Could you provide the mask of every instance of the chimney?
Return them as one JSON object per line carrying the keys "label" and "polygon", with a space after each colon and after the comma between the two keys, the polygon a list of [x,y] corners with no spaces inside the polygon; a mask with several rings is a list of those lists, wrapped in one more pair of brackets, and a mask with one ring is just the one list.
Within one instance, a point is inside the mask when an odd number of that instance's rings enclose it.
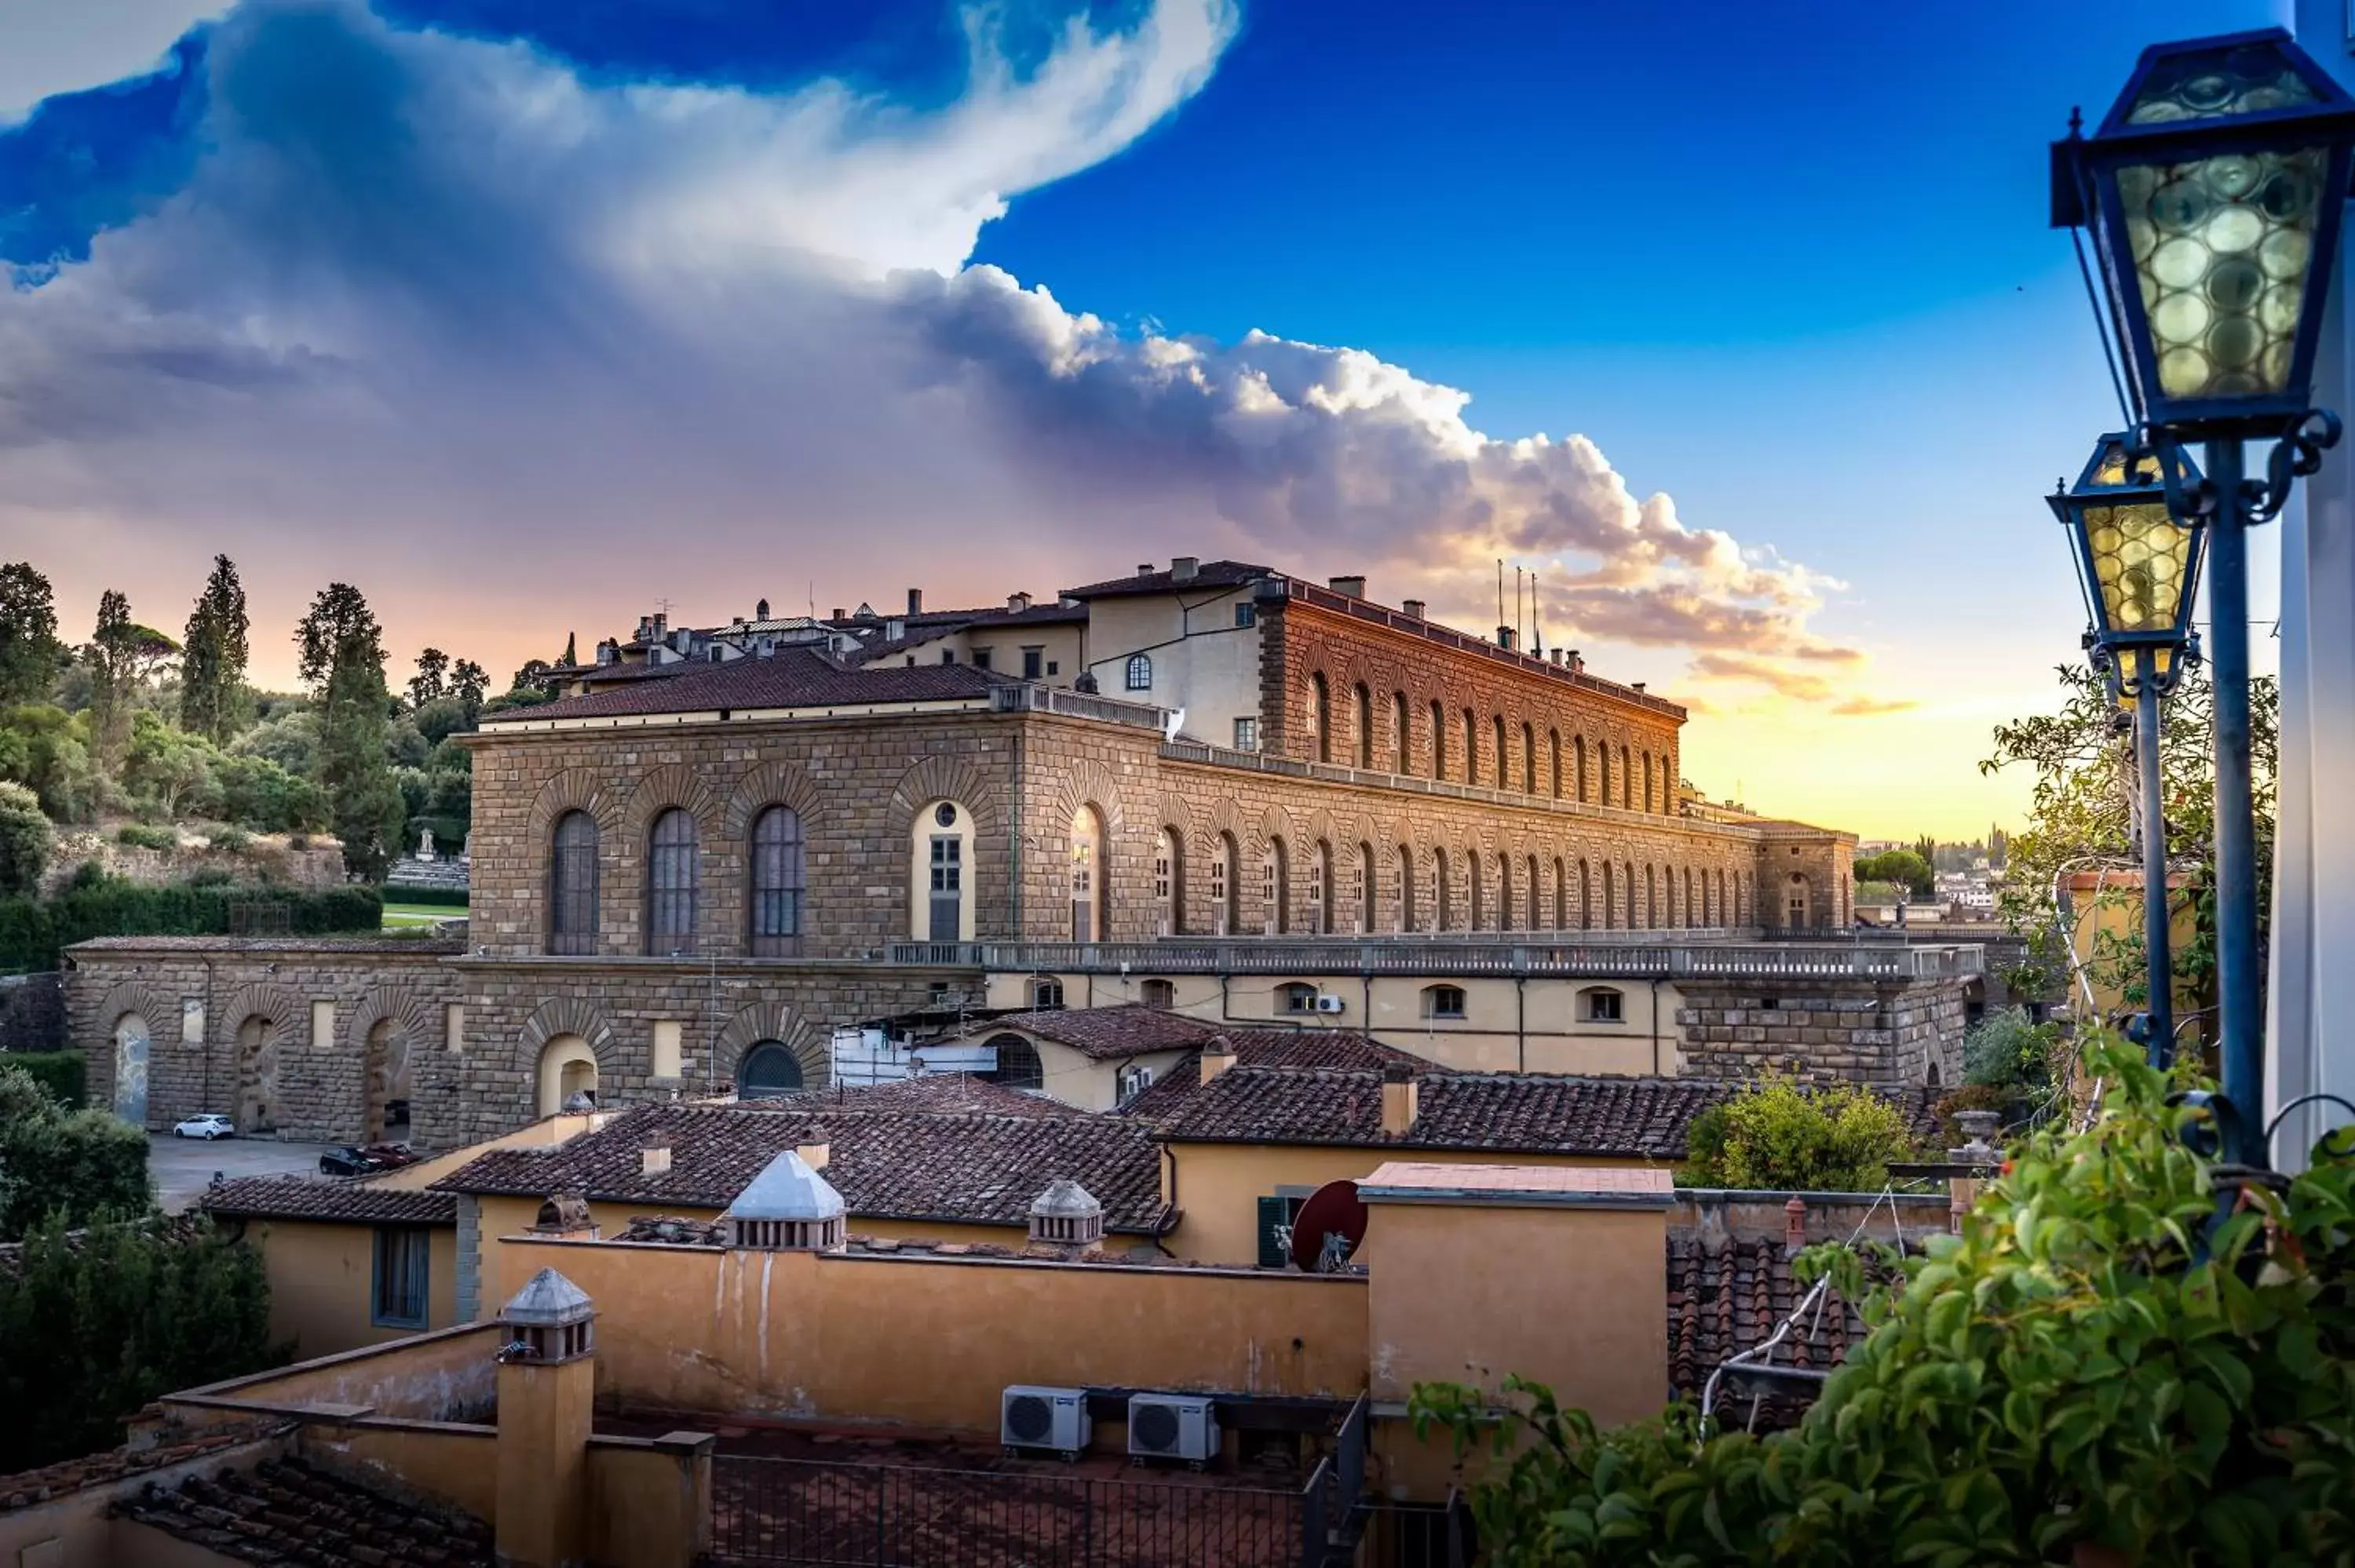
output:
{"label": "chimney", "polygon": [[1394,1139],[1407,1136],[1414,1126],[1419,1111],[1419,1085],[1409,1066],[1401,1065],[1385,1067],[1382,1085],[1382,1133],[1385,1138]]}
{"label": "chimney", "polygon": [[528,1233],[541,1239],[591,1241],[599,1239],[599,1229],[583,1197],[573,1193],[559,1193],[549,1196],[540,1206]]}
{"label": "chimney", "polygon": [[847,613],[845,609],[841,607],[836,607],[832,609],[830,620],[838,622],[847,619]]}
{"label": "chimney", "polygon": [[1785,1249],[1787,1254],[1795,1255],[1806,1247],[1806,1204],[1805,1199],[1795,1195],[1786,1202],[1785,1208],[1786,1224]]}
{"label": "chimney", "polygon": [[667,1173],[672,1168],[672,1147],[667,1134],[655,1134],[641,1149],[641,1174],[649,1177]]}
{"label": "chimney", "polygon": [[595,1382],[593,1303],[577,1286],[551,1268],[541,1268],[502,1309],[496,1375],[495,1510],[496,1555],[503,1563],[551,1565],[585,1560],[592,1504],[588,1456]]}
{"label": "chimney", "polygon": [[1366,577],[1361,575],[1335,576],[1328,578],[1328,587],[1333,592],[1353,598],[1363,599],[1366,595]]}
{"label": "chimney", "polygon": [[1419,620],[1424,619],[1426,607],[1423,599],[1409,599],[1401,601],[1401,610],[1408,618]]}
{"label": "chimney", "polygon": [[1068,1179],[1057,1179],[1035,1200],[1028,1209],[1028,1242],[1032,1246],[1056,1249],[1066,1256],[1101,1252],[1103,1235],[1103,1217],[1100,1202],[1081,1185]]}
{"label": "chimney", "polygon": [[1213,1040],[1202,1049],[1199,1061],[1199,1081],[1205,1085],[1237,1063],[1237,1057],[1231,1043],[1223,1037]]}
{"label": "chimney", "polygon": [[1586,666],[1579,650],[1571,650],[1565,657],[1566,665],[1575,673],[1582,673]]}
{"label": "chimney", "polygon": [[1632,689],[1639,694],[1646,691],[1646,683],[1643,682],[1636,682],[1632,683]]}
{"label": "chimney", "polygon": [[756,602],[754,618],[759,620],[767,620],[770,617],[770,602],[765,599],[762,599]]}
{"label": "chimney", "polygon": [[1032,598],[1028,593],[1018,591],[1008,596],[1007,607],[1009,611],[1017,613],[1027,611],[1032,605]]}
{"label": "chimney", "polygon": [[1152,562],[1138,563],[1135,574],[1141,577],[1152,574],[1155,569]]}
{"label": "chimney", "polygon": [[922,590],[918,588],[911,588],[907,590],[907,614],[911,618],[922,614]]}
{"label": "chimney", "polygon": [[1497,630],[1497,645],[1501,649],[1512,651],[1516,644],[1516,630],[1513,627],[1500,625]]}
{"label": "chimney", "polygon": [[830,1141],[799,1146],[795,1151],[812,1171],[824,1171],[830,1161]]}
{"label": "chimney", "polygon": [[1199,577],[1199,560],[1195,556],[1178,556],[1172,559],[1171,576],[1174,582],[1191,582]]}

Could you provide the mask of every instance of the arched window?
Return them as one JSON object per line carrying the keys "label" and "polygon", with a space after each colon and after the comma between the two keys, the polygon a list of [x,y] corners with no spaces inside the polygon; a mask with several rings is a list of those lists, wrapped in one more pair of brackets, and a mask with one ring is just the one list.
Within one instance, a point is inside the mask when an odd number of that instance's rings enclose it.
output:
{"label": "arched window", "polygon": [[1008,1033],[992,1037],[987,1044],[996,1053],[996,1065],[982,1076],[1005,1087],[1035,1090],[1043,1088],[1043,1066],[1035,1046],[1020,1035]]}
{"label": "arched window", "polygon": [[970,813],[955,801],[938,800],[918,811],[911,823],[912,893],[911,927],[917,939],[938,943],[971,940],[973,923],[974,831]]}
{"label": "arched window", "polygon": [[1606,987],[1592,987],[1578,992],[1577,1014],[1582,1021],[1590,1022],[1616,1023],[1624,1022],[1624,999],[1621,991]]}
{"label": "arched window", "polygon": [[1310,731],[1314,738],[1314,758],[1328,764],[1332,759],[1331,733],[1331,715],[1328,687],[1325,676],[1320,673],[1312,673],[1309,682]]}
{"label": "arched window", "polygon": [[1617,803],[1624,809],[1633,809],[1633,780],[1629,748],[1624,743],[1619,748],[1618,758],[1621,797]]}
{"label": "arched window", "polygon": [[1144,1006],[1151,1010],[1167,1011],[1175,1008],[1175,990],[1173,981],[1164,978],[1147,978],[1141,982],[1141,1000]]}
{"label": "arched window", "polygon": [[1156,836],[1153,871],[1153,894],[1157,935],[1171,936],[1181,931],[1183,924],[1183,881],[1179,836],[1175,830],[1164,827]]}
{"label": "arched window", "polygon": [[1332,886],[1333,859],[1330,844],[1319,839],[1313,846],[1307,895],[1308,907],[1307,914],[1309,929],[1312,934],[1329,934],[1332,929]]}
{"label": "arched window", "polygon": [[548,1117],[568,1109],[593,1108],[598,1098],[599,1071],[594,1053],[584,1039],[575,1034],[560,1034],[548,1041],[541,1050],[538,1070],[539,1115]]}
{"label": "arched window", "polygon": [[1484,868],[1482,855],[1476,850],[1467,855],[1468,902],[1466,929],[1477,931],[1482,928],[1488,914],[1485,905]]}
{"label": "arched window", "polygon": [[1401,933],[1416,930],[1417,903],[1416,874],[1412,853],[1406,845],[1400,845],[1396,852],[1396,874],[1398,892],[1398,911],[1393,929]]}
{"label": "arched window", "polygon": [[1614,796],[1612,758],[1609,746],[1605,743],[1598,746],[1601,802],[1606,805],[1617,805]]}
{"label": "arched window", "polygon": [[805,842],[799,814],[786,806],[770,806],[755,818],[751,845],[750,935],[751,953],[761,957],[792,957],[800,953],[805,889]]}
{"label": "arched window", "polygon": [[1642,772],[1642,810],[1647,813],[1655,811],[1653,758],[1647,750],[1640,754],[1640,762]]}
{"label": "arched window", "polygon": [[1680,913],[1683,926],[1689,928],[1702,923],[1696,918],[1694,906],[1694,887],[1692,873],[1689,867],[1682,871],[1682,907]]}
{"label": "arched window", "polygon": [[1104,883],[1103,862],[1103,837],[1099,816],[1092,806],[1082,806],[1074,814],[1070,832],[1070,867],[1071,940],[1086,943],[1103,939],[1105,924]]}
{"label": "arched window", "polygon": [[1643,869],[1642,879],[1643,905],[1643,928],[1656,928],[1658,925],[1658,880],[1656,869],[1647,863]]}
{"label": "arched window", "polygon": [[1590,800],[1586,739],[1582,736],[1572,737],[1572,756],[1574,793],[1573,798],[1582,802]]}
{"label": "arched window", "polygon": [[1065,1007],[1065,996],[1063,985],[1059,977],[1033,977],[1028,986],[1029,1007],[1034,1011],[1060,1011]]}
{"label": "arched window", "polygon": [[1515,884],[1515,868],[1513,861],[1508,857],[1500,855],[1497,863],[1497,886],[1495,928],[1501,931],[1511,929],[1514,924],[1518,890]]}
{"label": "arched window", "polygon": [[1318,990],[1315,985],[1300,982],[1289,982],[1277,987],[1274,997],[1275,1010],[1280,1015],[1310,1014],[1316,1012]]}
{"label": "arched window", "polygon": [[1539,862],[1533,854],[1527,858],[1525,865],[1525,896],[1527,907],[1526,929],[1536,930],[1543,928]]}
{"label": "arched window", "polygon": [[1357,766],[1369,772],[1374,768],[1375,743],[1371,698],[1368,687],[1361,683],[1355,687],[1354,721],[1356,735]]}
{"label": "arched window", "polygon": [[1463,988],[1452,985],[1437,984],[1425,987],[1422,993],[1423,1003],[1423,1017],[1432,1020],[1462,1020],[1465,1015],[1465,993]]}
{"label": "arched window", "polygon": [[1525,721],[1521,726],[1521,736],[1524,792],[1533,796],[1538,793],[1538,758],[1533,726]]}
{"label": "arched window", "polygon": [[1732,906],[1729,899],[1727,873],[1721,868],[1716,872],[1716,924],[1726,927],[1733,926],[1734,922]]}
{"label": "arched window", "polygon": [[1570,929],[1568,878],[1565,862],[1557,855],[1550,861],[1551,881],[1550,888],[1552,918],[1550,927],[1557,931]]}
{"label": "arched window", "polygon": [[698,874],[696,824],[690,813],[674,807],[656,816],[650,835],[648,851],[646,951],[651,954],[671,954],[692,947],[695,938]]}
{"label": "arched window", "polygon": [[1605,928],[1614,928],[1618,924],[1615,901],[1614,874],[1612,863],[1606,861],[1602,863],[1602,926]]}
{"label": "arched window", "polygon": [[1378,893],[1375,851],[1370,843],[1361,842],[1358,849],[1359,910],[1358,932],[1366,935],[1372,935],[1377,927]]}
{"label": "arched window", "polygon": [[737,1077],[737,1090],[740,1100],[774,1097],[800,1091],[805,1086],[801,1065],[785,1044],[774,1040],[755,1042],[740,1061]]}
{"label": "arched window", "polygon": [[1435,779],[1444,779],[1447,774],[1446,754],[1447,750],[1446,730],[1443,706],[1439,701],[1433,700],[1430,705],[1429,719],[1431,731],[1432,762],[1431,777]]}
{"label": "arched window", "polygon": [[1215,847],[1209,870],[1209,887],[1214,933],[1222,937],[1240,933],[1238,900],[1240,895],[1238,843],[1231,833],[1220,832]]}
{"label": "arched window", "polygon": [[1392,708],[1394,772],[1402,776],[1411,772],[1411,737],[1408,700],[1403,693],[1393,693]]}
{"label": "arched window", "polygon": [[1434,929],[1441,931],[1454,928],[1455,924],[1450,864],[1447,851],[1443,847],[1437,847],[1433,851],[1435,880]]}
{"label": "arched window", "polygon": [[1594,925],[1593,913],[1592,869],[1588,861],[1582,856],[1577,863],[1578,929],[1592,929]]}
{"label": "arched window", "polygon": [[1557,729],[1549,731],[1549,780],[1552,799],[1562,800],[1564,793],[1562,769],[1563,757],[1561,736]]}
{"label": "arched window", "polygon": [[1629,928],[1640,928],[1638,915],[1638,904],[1639,889],[1636,878],[1636,868],[1634,863],[1620,863],[1626,906],[1626,924]]}
{"label": "arched window", "polygon": [[1151,658],[1144,653],[1135,653],[1126,660],[1124,677],[1125,690],[1132,692],[1149,692],[1153,684],[1153,670]]}
{"label": "arched window", "polygon": [[591,954],[596,950],[599,921],[599,832],[593,818],[576,809],[563,814],[557,822],[551,838],[549,950],[560,955]]}
{"label": "arched window", "polygon": [[1469,784],[1478,784],[1481,776],[1476,717],[1473,710],[1467,706],[1461,712],[1461,736],[1464,758],[1464,781]]}
{"label": "arched window", "polygon": [[1288,858],[1285,844],[1280,837],[1271,837],[1263,857],[1262,876],[1263,930],[1268,935],[1288,933],[1289,910]]}
{"label": "arched window", "polygon": [[1501,715],[1492,717],[1491,736],[1492,763],[1490,770],[1492,785],[1499,790],[1510,788],[1510,774],[1507,725]]}

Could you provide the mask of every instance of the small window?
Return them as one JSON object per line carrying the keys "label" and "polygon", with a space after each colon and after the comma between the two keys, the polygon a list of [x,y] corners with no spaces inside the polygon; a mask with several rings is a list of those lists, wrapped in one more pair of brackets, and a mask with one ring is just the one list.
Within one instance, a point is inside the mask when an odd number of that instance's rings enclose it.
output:
{"label": "small window", "polygon": [[1126,1107],[1150,1087],[1154,1080],[1154,1070],[1148,1066],[1132,1065],[1122,1069],[1116,1076],[1116,1092],[1119,1105]]}
{"label": "small window", "polygon": [[1237,603],[1234,608],[1234,625],[1238,628],[1249,628],[1254,626],[1256,622],[1255,604],[1246,601]]}
{"label": "small window", "polygon": [[1144,1005],[1150,1009],[1165,1011],[1173,1009],[1175,1005],[1174,983],[1166,979],[1146,979],[1141,984],[1141,998]]}
{"label": "small window", "polygon": [[1044,666],[1044,647],[1035,646],[1022,648],[1022,677],[1027,680],[1036,680],[1041,678]]}
{"label": "small window", "polygon": [[1594,1022],[1619,1022],[1623,1021],[1623,994],[1615,990],[1596,987],[1582,993],[1584,1021]]}
{"label": "small window", "polygon": [[1050,677],[1059,674],[1060,667],[1058,661],[1049,660],[1045,667],[1047,675]]}
{"label": "small window", "polygon": [[1152,662],[1148,656],[1141,653],[1133,655],[1125,662],[1125,689],[1134,692],[1149,691],[1153,683]]}
{"label": "small window", "polygon": [[1029,1042],[1016,1033],[1003,1033],[986,1042],[995,1052],[996,1066],[983,1075],[1003,1086],[1020,1089],[1039,1089],[1043,1087],[1043,1065],[1036,1049]]}
{"label": "small window", "polygon": [[955,663],[954,652],[953,649],[943,649],[942,652],[941,662],[945,665]]}
{"label": "small window", "polygon": [[1295,1014],[1314,1013],[1316,1010],[1317,988],[1309,984],[1295,982],[1280,986],[1276,993],[1277,1011],[1282,1013]]}
{"label": "small window", "polygon": [[1460,986],[1434,985],[1423,989],[1424,1017],[1436,1020],[1462,1020],[1465,1015],[1465,993]]}
{"label": "small window", "polygon": [[371,1322],[378,1326],[422,1330],[427,1325],[428,1274],[432,1230],[422,1227],[378,1227],[374,1233],[371,1304]]}
{"label": "small window", "polygon": [[1254,752],[1259,748],[1259,723],[1255,717],[1238,717],[1233,722],[1233,748],[1239,751]]}
{"label": "small window", "polygon": [[1298,1213],[1307,1201],[1305,1196],[1276,1194],[1257,1197],[1258,1266],[1263,1268],[1282,1269],[1291,1265],[1291,1233]]}
{"label": "small window", "polygon": [[1040,978],[1031,980],[1029,989],[1031,1007],[1035,1010],[1046,1011],[1060,1010],[1065,1006],[1063,987],[1060,979]]}
{"label": "small window", "polygon": [[993,651],[989,648],[977,648],[972,652],[972,663],[977,669],[984,671],[990,671]]}

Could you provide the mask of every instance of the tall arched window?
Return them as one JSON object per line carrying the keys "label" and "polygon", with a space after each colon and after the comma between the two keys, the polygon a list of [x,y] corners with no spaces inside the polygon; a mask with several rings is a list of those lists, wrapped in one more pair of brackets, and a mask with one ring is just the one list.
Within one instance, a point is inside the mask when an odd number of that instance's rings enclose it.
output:
{"label": "tall arched window", "polygon": [[955,801],[935,800],[917,813],[911,822],[911,929],[916,940],[943,943],[971,940],[974,933],[975,837],[971,813]]}
{"label": "tall arched window", "polygon": [[1355,687],[1353,718],[1355,726],[1357,764],[1361,769],[1370,771],[1374,768],[1375,745],[1371,695],[1367,686],[1361,683]]}
{"label": "tall arched window", "polygon": [[1508,730],[1502,715],[1492,717],[1490,781],[1496,789],[1504,789],[1510,788],[1510,774],[1508,752]]}
{"label": "tall arched window", "polygon": [[1461,712],[1461,737],[1464,758],[1464,780],[1468,784],[1478,784],[1481,776],[1476,717],[1473,710],[1467,706]]}
{"label": "tall arched window", "polygon": [[1220,832],[1214,849],[1209,873],[1209,888],[1214,934],[1221,936],[1238,935],[1241,928],[1239,915],[1240,884],[1239,845],[1231,832]]}
{"label": "tall arched window", "polygon": [[1074,813],[1070,834],[1070,868],[1071,939],[1076,942],[1094,942],[1104,938],[1106,923],[1105,894],[1103,861],[1103,836],[1099,817],[1092,807],[1083,805]]}
{"label": "tall arched window", "polygon": [[1551,797],[1557,800],[1563,799],[1564,789],[1562,769],[1563,757],[1561,741],[1558,729],[1549,731],[1549,779]]}
{"label": "tall arched window", "polygon": [[1523,770],[1523,789],[1525,793],[1534,796],[1538,793],[1538,756],[1533,726],[1525,721],[1521,726],[1521,738]]}
{"label": "tall arched window", "polygon": [[1392,712],[1394,771],[1401,776],[1410,774],[1412,758],[1409,705],[1404,693],[1393,693]]}
{"label": "tall arched window", "polygon": [[599,831],[593,819],[586,812],[575,809],[561,815],[551,836],[549,902],[549,951],[556,955],[589,955],[596,950],[599,922]]}
{"label": "tall arched window", "polygon": [[1467,855],[1468,905],[1466,928],[1476,931],[1483,928],[1488,913],[1485,906],[1484,866],[1482,855],[1476,850]]}
{"label": "tall arched window", "polygon": [[1721,926],[1734,925],[1732,906],[1729,900],[1727,873],[1721,868],[1716,872],[1716,924]]}
{"label": "tall arched window", "polygon": [[1615,903],[1614,876],[1613,863],[1606,861],[1602,863],[1601,881],[1603,927],[1607,929],[1616,927],[1618,923]]}
{"label": "tall arched window", "polygon": [[1179,837],[1174,830],[1165,827],[1156,835],[1153,873],[1153,892],[1157,934],[1165,937],[1178,934],[1183,927],[1183,881]]}
{"label": "tall arched window", "polygon": [[1454,928],[1455,924],[1449,858],[1446,851],[1443,845],[1433,850],[1435,882],[1434,916],[1434,929],[1441,931]]}
{"label": "tall arched window", "polygon": [[690,813],[674,807],[657,815],[650,834],[648,851],[646,951],[651,954],[669,954],[691,948],[695,939],[698,873],[696,825]]}
{"label": "tall arched window", "polygon": [[1271,837],[1263,856],[1262,875],[1263,931],[1270,935],[1288,932],[1288,857],[1285,844],[1281,837]]}
{"label": "tall arched window", "polygon": [[1518,889],[1515,881],[1515,866],[1511,858],[1500,855],[1497,863],[1497,890],[1494,926],[1499,931],[1511,929],[1514,926]]}
{"label": "tall arched window", "polygon": [[[1582,856],[1576,863],[1577,886],[1576,891],[1578,916],[1576,928],[1590,929],[1593,926],[1591,869],[1588,862]],[[1570,923],[1565,917],[1564,925],[1567,929]]]}
{"label": "tall arched window", "polygon": [[1646,928],[1657,928],[1663,925],[1660,899],[1659,877],[1656,868],[1647,863],[1644,869],[1645,920]]}
{"label": "tall arched window", "polygon": [[799,814],[786,806],[770,806],[754,820],[751,855],[750,942],[754,957],[788,957],[799,955],[803,929],[805,886],[805,841]]}
{"label": "tall arched window", "polygon": [[1308,905],[1307,916],[1309,929],[1312,934],[1327,934],[1332,931],[1333,878],[1333,857],[1329,843],[1319,839],[1313,846],[1307,897]]}
{"label": "tall arched window", "polygon": [[1642,779],[1641,791],[1641,810],[1649,814],[1655,810],[1653,760],[1649,751],[1643,751],[1639,758]]}
{"label": "tall arched window", "polygon": [[1447,754],[1446,729],[1444,710],[1440,702],[1433,700],[1429,708],[1432,756],[1431,778],[1443,780],[1447,775]]}
{"label": "tall arched window", "polygon": [[1537,857],[1532,855],[1527,858],[1525,868],[1525,880],[1527,912],[1526,927],[1532,930],[1541,929],[1545,925],[1540,880],[1540,868]]}
{"label": "tall arched window", "polygon": [[1332,759],[1331,733],[1331,715],[1328,686],[1322,673],[1312,673],[1309,683],[1310,726],[1316,760],[1329,763]]}
{"label": "tall arched window", "polygon": [[1786,891],[1785,926],[1794,928],[1804,928],[1810,924],[1810,890],[1807,878],[1802,874],[1791,874]]}
{"label": "tall arched window", "polygon": [[1624,809],[1633,809],[1633,780],[1629,748],[1624,743],[1619,748],[1618,759],[1621,790],[1621,798],[1617,803]]}
{"label": "tall arched window", "polygon": [[1393,929],[1401,933],[1416,930],[1417,911],[1417,881],[1412,853],[1406,845],[1400,845],[1396,852],[1396,873],[1398,894],[1398,912]]}
{"label": "tall arched window", "polygon": [[1151,659],[1144,653],[1135,653],[1126,660],[1124,677],[1125,689],[1130,692],[1150,692],[1153,684],[1153,671]]}
{"label": "tall arched window", "polygon": [[1363,935],[1371,935],[1377,930],[1378,890],[1375,851],[1370,843],[1361,842],[1358,849],[1358,886],[1359,907],[1357,931]]}
{"label": "tall arched window", "polygon": [[1701,923],[1696,919],[1693,903],[1694,888],[1692,872],[1689,867],[1682,871],[1682,906],[1681,913],[1682,924],[1689,928]]}
{"label": "tall arched window", "polygon": [[1601,803],[1613,806],[1617,803],[1614,796],[1611,751],[1607,742],[1598,745]]}
{"label": "tall arched window", "polygon": [[1626,912],[1625,925],[1630,928],[1639,928],[1638,907],[1639,888],[1636,878],[1636,868],[1633,862],[1622,862],[1620,866]]}

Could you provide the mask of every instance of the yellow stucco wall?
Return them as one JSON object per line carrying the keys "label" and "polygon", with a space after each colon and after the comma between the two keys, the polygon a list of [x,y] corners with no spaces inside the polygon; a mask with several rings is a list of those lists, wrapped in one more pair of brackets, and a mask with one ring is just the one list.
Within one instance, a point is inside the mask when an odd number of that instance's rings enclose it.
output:
{"label": "yellow stucco wall", "polygon": [[[270,1287],[272,1337],[293,1341],[295,1356],[304,1360],[395,1340],[421,1331],[419,1327],[379,1327],[371,1321],[374,1227],[367,1224],[283,1219],[246,1220],[245,1240],[261,1255]],[[441,1226],[432,1232],[429,1247],[427,1329],[446,1328],[455,1323],[455,1228]]]}
{"label": "yellow stucco wall", "polygon": [[1433,1164],[1492,1165],[1507,1160],[1512,1164],[1588,1168],[1629,1165],[1625,1158],[1509,1154],[1464,1150],[1195,1143],[1165,1144],[1164,1197],[1181,1207],[1184,1217],[1164,1243],[1178,1256],[1191,1260],[1251,1266],[1257,1262],[1259,1197],[1275,1194],[1280,1187],[1314,1189],[1332,1181],[1362,1179],[1389,1160],[1404,1158]]}
{"label": "yellow stucco wall", "polygon": [[518,1277],[552,1266],[596,1302],[598,1390],[636,1403],[678,1409],[875,1421],[995,1433],[1003,1387],[1011,1383],[1095,1384],[1348,1397],[1364,1385],[1367,1284],[1364,1278],[1007,1262],[964,1262],[507,1239],[505,1272]]}
{"label": "yellow stucco wall", "polygon": [[[2081,872],[2069,879],[2075,915],[2072,940],[2079,962],[2087,965],[2097,1013],[2105,1019],[2129,1007],[2116,976],[2115,941],[2139,938],[2144,928],[2142,877],[2137,872],[2113,871],[2100,874]],[[2197,911],[2178,878],[2170,878],[2169,940],[2173,953],[2180,956],[2197,938]],[[2198,1005],[2193,990],[2179,980],[2174,1000],[2179,1023]],[[2194,1039],[2197,1032],[2187,1029],[2182,1038]]]}

